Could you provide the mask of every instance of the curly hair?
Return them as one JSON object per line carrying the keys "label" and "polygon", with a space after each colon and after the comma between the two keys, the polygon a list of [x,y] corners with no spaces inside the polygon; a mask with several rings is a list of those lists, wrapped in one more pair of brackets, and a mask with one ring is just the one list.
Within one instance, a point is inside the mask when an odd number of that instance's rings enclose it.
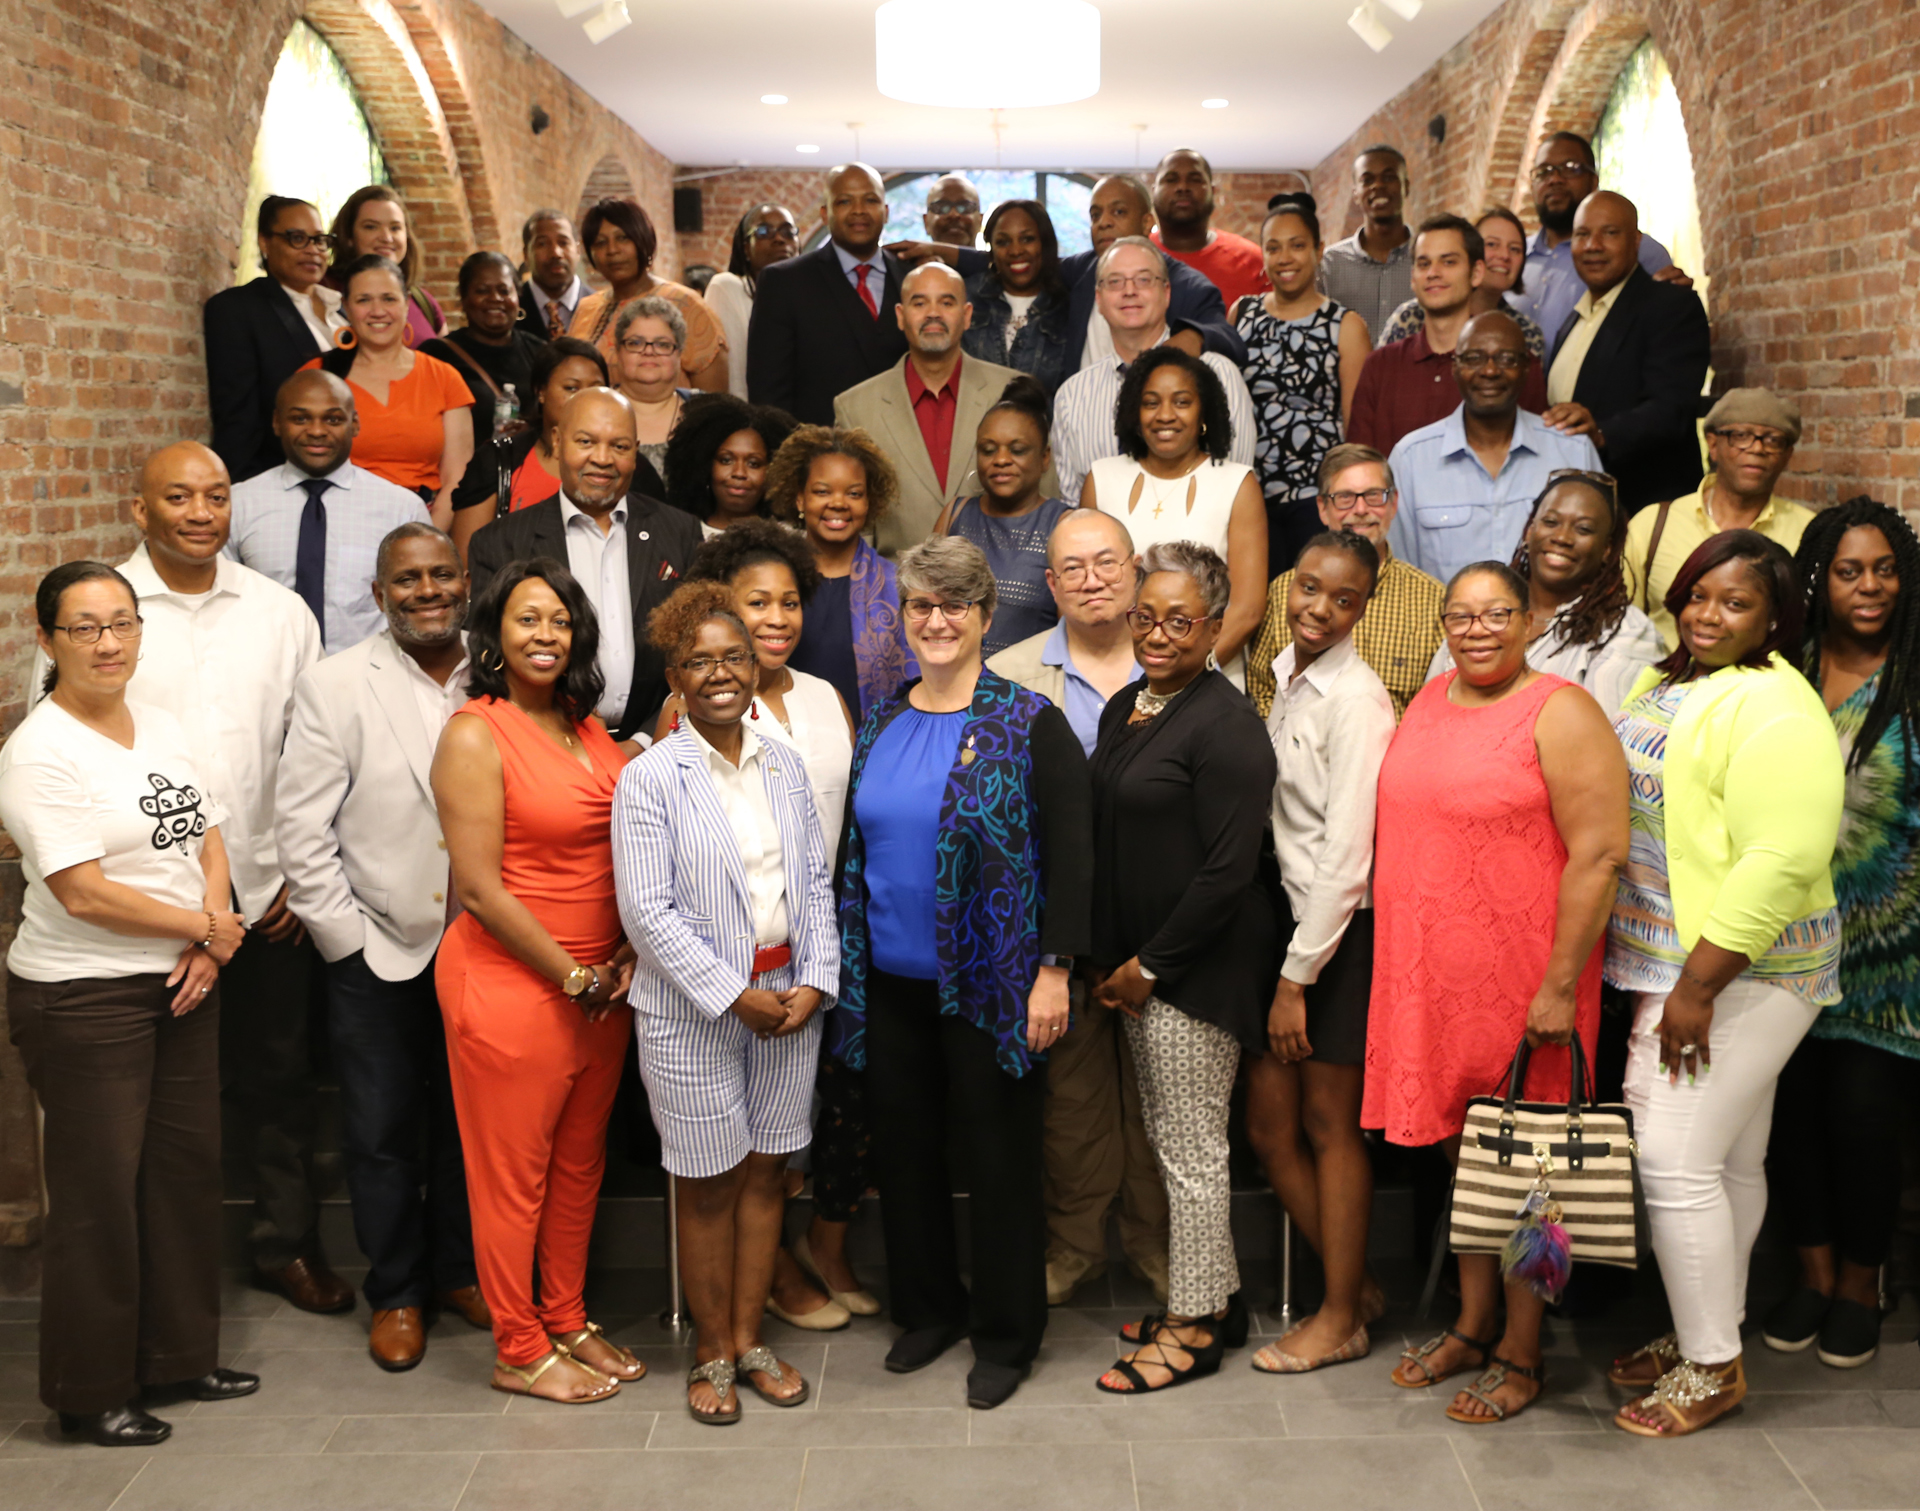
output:
{"label": "curly hair", "polygon": [[[1694,587],[1706,575],[1731,561],[1742,561],[1768,597],[1774,624],[1765,640],[1737,664],[1751,668],[1764,667],[1773,653],[1787,654],[1801,644],[1806,605],[1794,558],[1778,543],[1750,529],[1732,529],[1710,536],[1686,558],[1662,602],[1677,624],[1683,609],[1688,605]],[[1695,665],[1682,635],[1674,651],[1654,665],[1667,683],[1687,676]]]}
{"label": "curly hair", "polygon": [[1607,552],[1599,569],[1561,614],[1553,633],[1557,646],[1599,646],[1609,641],[1617,631],[1630,602],[1622,566],[1629,522],[1614,493],[1601,487],[1599,482],[1576,478],[1562,478],[1550,482],[1536,498],[1527,517],[1511,561],[1512,568],[1531,583],[1531,562],[1525,538],[1548,497],[1563,488],[1582,488],[1605,502],[1610,520]]}
{"label": "curly hair", "polygon": [[1172,541],[1151,544],[1141,556],[1140,567],[1141,581],[1156,573],[1184,574],[1192,581],[1205,601],[1209,618],[1218,618],[1224,614],[1230,600],[1231,586],[1227,565],[1222,557],[1206,545],[1190,541]]}
{"label": "curly hair", "polygon": [[[703,521],[717,511],[711,488],[712,461],[723,443],[738,431],[751,430],[761,436],[770,463],[798,423],[786,412],[767,406],[752,405],[728,392],[702,394],[686,401],[666,447],[667,502]],[[769,512],[764,491],[755,513],[765,518]]]}
{"label": "curly hair", "polygon": [[554,694],[554,705],[573,723],[579,724],[592,715],[606,688],[596,661],[600,634],[597,615],[587,595],[565,565],[549,556],[514,560],[497,572],[471,603],[466,624],[471,669],[467,689],[469,698],[487,697],[505,701],[509,697],[501,635],[506,608],[513,591],[524,582],[539,578],[558,596],[572,619],[572,635],[566,667]]}
{"label": "curly hair", "polygon": [[747,568],[768,563],[786,566],[793,575],[803,606],[810,601],[820,582],[819,573],[804,536],[789,527],[768,519],[745,519],[702,544],[687,567],[687,581],[715,581],[730,584]]}
{"label": "curly hair", "polygon": [[1151,454],[1139,416],[1146,388],[1154,373],[1167,366],[1178,367],[1193,380],[1201,399],[1200,446],[1216,465],[1228,460],[1233,437],[1231,416],[1223,383],[1206,363],[1178,348],[1163,344],[1138,357],[1130,366],[1115,403],[1114,431],[1122,452],[1137,462]]}
{"label": "curly hair", "polygon": [[1805,591],[1808,611],[1798,665],[1816,689],[1820,687],[1824,637],[1833,623],[1829,593],[1829,574],[1843,536],[1851,529],[1868,527],[1880,530],[1893,553],[1900,584],[1889,618],[1887,651],[1875,693],[1848,757],[1848,770],[1857,769],[1896,719],[1904,731],[1906,787],[1910,795],[1920,783],[1920,618],[1920,540],[1902,512],[1862,494],[1816,514],[1808,525],[1794,556]]}
{"label": "curly hair", "polygon": [[580,245],[589,264],[599,271],[593,259],[593,244],[603,226],[610,223],[623,232],[636,246],[640,274],[648,273],[658,249],[658,234],[647,212],[637,201],[625,198],[607,198],[598,201],[587,210],[580,228]]}
{"label": "curly hair", "polygon": [[823,456],[844,455],[862,465],[866,476],[869,527],[885,516],[898,500],[898,474],[882,449],[863,428],[802,424],[793,429],[769,464],[765,500],[776,518],[801,519],[799,499],[807,484],[813,463]]}
{"label": "curly hair", "polygon": [[677,589],[649,615],[646,628],[649,643],[661,653],[670,667],[675,666],[693,643],[702,627],[711,621],[720,620],[737,630],[744,642],[751,646],[750,636],[735,610],[732,590],[726,583],[714,580],[689,580]]}
{"label": "curly hair", "polygon": [[667,327],[675,342],[677,350],[684,350],[687,339],[687,329],[684,316],[671,302],[659,295],[647,295],[630,300],[621,306],[616,316],[614,333],[616,346],[623,345],[631,325],[642,319],[656,319]]}

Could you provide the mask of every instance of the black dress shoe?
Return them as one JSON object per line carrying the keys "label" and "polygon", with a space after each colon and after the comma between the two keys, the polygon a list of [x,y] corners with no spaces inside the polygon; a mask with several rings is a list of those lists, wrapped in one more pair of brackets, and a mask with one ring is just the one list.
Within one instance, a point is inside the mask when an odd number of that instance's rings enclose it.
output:
{"label": "black dress shoe", "polygon": [[885,1367],[889,1372],[900,1373],[914,1372],[931,1364],[967,1334],[963,1327],[937,1326],[907,1332],[894,1342],[885,1360]]}
{"label": "black dress shoe", "polygon": [[1028,1370],[977,1359],[969,1373],[967,1384],[967,1403],[972,1409],[991,1410],[1009,1399],[1026,1376]]}
{"label": "black dress shoe", "polygon": [[154,1417],[135,1406],[127,1405],[96,1414],[58,1413],[62,1433],[72,1436],[86,1436],[96,1445],[108,1447],[126,1446],[137,1447],[153,1446],[167,1439],[172,1431],[170,1423]]}
{"label": "black dress shoe", "polygon": [[258,1391],[261,1379],[257,1374],[225,1368],[217,1368],[210,1373],[182,1383],[180,1388],[195,1400],[211,1402],[227,1400],[250,1395]]}

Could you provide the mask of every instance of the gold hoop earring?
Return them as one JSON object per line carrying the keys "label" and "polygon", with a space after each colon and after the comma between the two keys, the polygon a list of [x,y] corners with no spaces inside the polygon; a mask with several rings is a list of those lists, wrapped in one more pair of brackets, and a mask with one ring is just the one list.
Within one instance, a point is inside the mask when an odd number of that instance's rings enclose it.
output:
{"label": "gold hoop earring", "polygon": [[[503,654],[496,650],[483,650],[478,659],[479,664],[483,670],[493,673],[503,673],[506,665]],[[498,665],[488,664],[490,655]]]}

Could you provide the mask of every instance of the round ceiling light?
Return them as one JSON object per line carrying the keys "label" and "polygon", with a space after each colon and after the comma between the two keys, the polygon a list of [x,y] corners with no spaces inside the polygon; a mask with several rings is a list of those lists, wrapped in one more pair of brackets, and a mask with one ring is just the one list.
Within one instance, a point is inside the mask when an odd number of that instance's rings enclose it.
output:
{"label": "round ceiling light", "polygon": [[1215,97],[1206,99],[1201,102],[1202,108],[1213,110],[1228,108],[1229,102],[1226,98]]}
{"label": "round ceiling light", "polygon": [[760,96],[760,103],[767,105],[783,105],[788,103],[788,97],[783,94],[770,93]]}
{"label": "round ceiling light", "polygon": [[816,144],[798,144],[795,150],[800,153],[805,154],[816,154],[822,149]]}
{"label": "round ceiling light", "polygon": [[[908,103],[966,109],[1025,108],[1071,103],[1094,96],[1100,89],[1100,12],[1085,0],[972,0],[958,24],[954,8],[942,0],[890,0],[876,9],[876,84],[882,95]],[[1009,37],[1018,37],[1016,48],[1006,45]]]}

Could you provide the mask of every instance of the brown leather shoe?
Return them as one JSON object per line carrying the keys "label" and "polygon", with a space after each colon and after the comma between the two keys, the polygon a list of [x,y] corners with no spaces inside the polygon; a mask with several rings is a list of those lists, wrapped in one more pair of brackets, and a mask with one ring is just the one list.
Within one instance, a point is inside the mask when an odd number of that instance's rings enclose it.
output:
{"label": "brown leather shoe", "polygon": [[421,1309],[417,1307],[373,1311],[368,1351],[383,1371],[398,1372],[414,1368],[423,1358],[426,1346],[426,1335]]}
{"label": "brown leather shoe", "polygon": [[298,1308],[311,1313],[332,1314],[351,1311],[355,1304],[355,1291],[321,1261],[301,1258],[278,1270],[255,1269],[256,1283],[263,1288],[281,1294]]}
{"label": "brown leather shoe", "polygon": [[443,1309],[455,1312],[471,1326],[478,1329],[489,1330],[493,1327],[493,1316],[479,1288],[476,1284],[440,1292],[435,1299]]}

